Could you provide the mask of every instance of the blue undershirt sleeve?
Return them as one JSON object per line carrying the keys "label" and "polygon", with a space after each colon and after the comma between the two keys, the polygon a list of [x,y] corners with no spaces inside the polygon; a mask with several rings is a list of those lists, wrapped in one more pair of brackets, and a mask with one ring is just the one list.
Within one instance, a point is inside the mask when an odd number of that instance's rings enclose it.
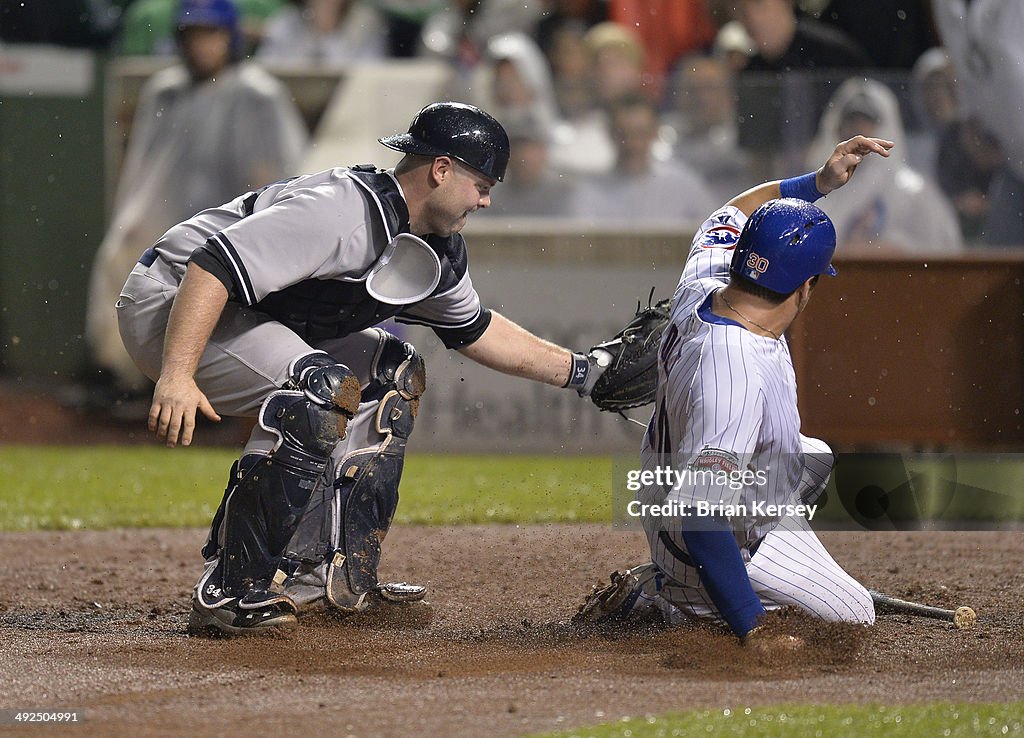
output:
{"label": "blue undershirt sleeve", "polygon": [[742,637],[755,627],[765,611],[751,584],[734,535],[727,522],[719,518],[703,518],[702,530],[683,529],[682,536],[687,550],[697,567],[701,581],[724,619],[737,636]]}

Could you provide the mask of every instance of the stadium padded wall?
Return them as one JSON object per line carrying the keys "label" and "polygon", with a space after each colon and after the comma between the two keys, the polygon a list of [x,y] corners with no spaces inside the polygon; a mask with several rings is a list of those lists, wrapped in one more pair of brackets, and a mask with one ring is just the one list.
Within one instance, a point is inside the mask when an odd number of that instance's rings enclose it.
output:
{"label": "stadium padded wall", "polygon": [[83,338],[86,291],[93,256],[103,236],[105,206],[102,104],[104,59],[92,52],[45,46],[0,46],[0,372],[8,375],[50,379],[71,377],[84,366],[86,355]]}

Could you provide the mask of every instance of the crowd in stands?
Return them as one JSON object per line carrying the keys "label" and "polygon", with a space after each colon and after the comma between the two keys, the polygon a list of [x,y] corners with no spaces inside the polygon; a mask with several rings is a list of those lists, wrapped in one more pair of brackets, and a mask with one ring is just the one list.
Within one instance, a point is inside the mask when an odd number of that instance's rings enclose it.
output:
{"label": "crowd in stands", "polygon": [[38,43],[94,48],[111,55],[164,57],[175,63],[149,79],[139,97],[110,218],[91,276],[86,328],[93,361],[117,397],[146,394],[146,383],[123,351],[110,308],[134,260],[171,224],[297,170],[315,134],[274,72],[292,69],[344,74],[357,65],[396,59],[430,59],[450,66],[449,98],[478,104],[503,122],[513,144],[506,179],[474,223],[513,218],[550,219],[619,231],[658,229],[687,234],[721,202],[761,180],[797,174],[818,164],[837,142],[856,133],[890,138],[898,144],[890,158],[866,160],[851,186],[819,203],[836,222],[841,255],[951,255],[987,247],[1024,247],[1024,1],[1004,0],[383,0],[0,0],[0,43]]}
{"label": "crowd in stands", "polygon": [[[691,227],[720,201],[753,182],[802,170],[843,137],[857,131],[895,138],[898,146],[892,159],[867,162],[857,187],[824,205],[838,225],[842,249],[866,253],[947,254],[977,247],[1024,244],[1024,59],[1024,4],[1010,0],[907,0],[871,4],[858,0],[183,0],[198,7],[233,3],[238,21],[232,30],[235,59],[270,68],[344,68],[370,61],[416,57],[448,60],[452,68],[450,97],[481,105],[506,125],[515,145],[507,179],[486,217],[562,217],[614,225]],[[56,0],[42,4],[0,0],[3,40],[101,47],[126,56],[182,54],[181,0]],[[262,79],[258,86],[279,111],[288,104]],[[234,114],[252,120],[242,105]],[[256,176],[257,166],[236,181]]]}

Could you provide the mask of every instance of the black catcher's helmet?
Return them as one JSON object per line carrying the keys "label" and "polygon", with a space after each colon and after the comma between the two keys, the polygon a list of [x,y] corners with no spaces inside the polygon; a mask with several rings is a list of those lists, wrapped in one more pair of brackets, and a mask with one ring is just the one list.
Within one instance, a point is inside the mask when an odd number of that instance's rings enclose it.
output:
{"label": "black catcher's helmet", "polygon": [[453,102],[438,102],[426,106],[414,117],[407,133],[379,138],[380,143],[392,149],[406,153],[430,156],[451,156],[492,179],[502,182],[510,153],[509,139],[502,125],[489,114],[472,105]]}

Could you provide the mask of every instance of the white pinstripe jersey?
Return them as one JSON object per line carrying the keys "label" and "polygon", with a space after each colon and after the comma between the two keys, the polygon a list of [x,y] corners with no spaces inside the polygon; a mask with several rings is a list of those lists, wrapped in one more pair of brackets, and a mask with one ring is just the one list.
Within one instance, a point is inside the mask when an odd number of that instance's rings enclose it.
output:
{"label": "white pinstripe jersey", "polygon": [[688,475],[683,485],[642,488],[637,495],[641,502],[660,503],[667,499],[694,507],[699,501],[727,505],[744,505],[749,514],[733,521],[740,547],[753,543],[778,524],[779,517],[756,514],[754,501],[775,505],[793,504],[803,468],[794,369],[786,340],[759,336],[737,324],[709,313],[710,296],[728,283],[731,256],[747,216],[728,205],[713,213],[696,234],[673,300],[671,322],[663,338],[659,361],[659,384],[654,412],[643,445],[644,468],[670,465],[675,471],[721,469],[764,473],[764,484],[757,479],[736,489],[721,483],[721,475]]}

